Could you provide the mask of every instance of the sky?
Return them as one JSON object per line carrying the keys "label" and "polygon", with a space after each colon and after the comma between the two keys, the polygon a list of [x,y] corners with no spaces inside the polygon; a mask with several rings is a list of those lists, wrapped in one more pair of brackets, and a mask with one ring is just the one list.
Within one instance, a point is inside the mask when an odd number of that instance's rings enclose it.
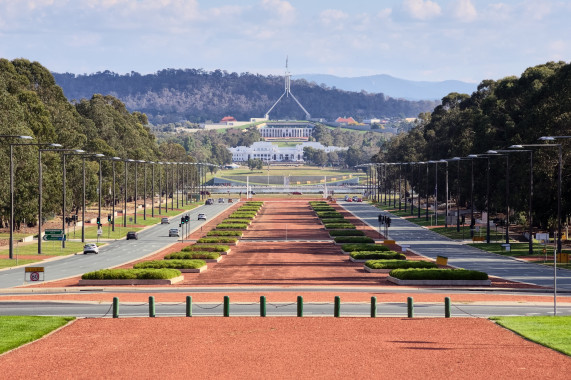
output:
{"label": "sky", "polygon": [[345,77],[385,74],[408,80],[440,81],[452,79],[478,83],[484,79],[498,79],[513,75],[519,76],[526,68],[550,61],[571,61],[571,1],[567,0],[200,0],[0,0],[0,57],[8,59],[23,58],[39,62],[51,71],[85,74],[108,70],[122,74],[134,71],[145,74],[168,68],[181,69],[187,68],[282,75],[287,57],[291,74],[328,74]]}

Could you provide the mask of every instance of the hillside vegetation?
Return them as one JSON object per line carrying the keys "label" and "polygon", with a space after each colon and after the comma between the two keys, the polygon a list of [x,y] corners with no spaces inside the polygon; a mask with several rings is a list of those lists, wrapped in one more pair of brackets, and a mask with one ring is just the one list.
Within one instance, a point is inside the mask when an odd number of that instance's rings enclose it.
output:
{"label": "hillside vegetation", "polygon": [[[281,96],[284,90],[283,76],[266,76],[248,73],[237,74],[219,70],[209,72],[199,69],[165,69],[152,74],[144,75],[134,72],[122,75],[107,71],[86,75],[62,74],[54,73],[55,80],[62,88],[68,99],[90,98],[95,93],[112,95],[124,102],[128,109],[145,113],[152,124],[164,124],[182,121],[201,122],[207,120],[217,121],[230,114],[239,120],[248,120],[252,117],[263,117],[276,100]],[[313,117],[322,117],[332,120],[340,116],[352,116],[359,119],[375,117],[416,117],[419,113],[430,111],[438,104],[433,101],[410,101],[388,97],[381,93],[352,92],[333,89],[302,80],[292,80],[292,91]],[[306,117],[298,105],[289,97],[285,97],[269,115],[274,119],[297,119]]]}

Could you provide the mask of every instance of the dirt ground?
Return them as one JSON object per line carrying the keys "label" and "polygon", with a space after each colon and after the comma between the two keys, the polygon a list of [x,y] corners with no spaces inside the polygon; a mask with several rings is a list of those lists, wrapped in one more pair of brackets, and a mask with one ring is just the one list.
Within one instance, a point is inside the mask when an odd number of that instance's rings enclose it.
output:
{"label": "dirt ground", "polygon": [[169,318],[87,319],[79,320],[40,340],[0,356],[0,372],[12,379],[108,379],[186,379],[190,378],[213,379],[298,379],[302,378],[331,379],[367,378],[422,379],[567,379],[571,370],[571,358],[525,340],[487,320],[471,318],[438,319],[372,318],[248,318],[244,317],[218,318]]}

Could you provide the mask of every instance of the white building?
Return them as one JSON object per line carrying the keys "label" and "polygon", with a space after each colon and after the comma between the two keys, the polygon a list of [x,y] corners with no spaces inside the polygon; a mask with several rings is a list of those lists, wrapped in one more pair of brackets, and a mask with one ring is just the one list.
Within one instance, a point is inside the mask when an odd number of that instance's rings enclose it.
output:
{"label": "white building", "polygon": [[286,139],[297,140],[308,140],[312,133],[314,124],[302,122],[268,122],[258,126],[261,137],[265,140],[282,140]]}
{"label": "white building", "polygon": [[341,151],[349,149],[332,146],[325,147],[320,142],[304,142],[292,147],[278,147],[278,145],[270,142],[263,141],[253,143],[250,147],[240,146],[233,148],[229,148],[232,155],[233,162],[244,162],[249,160],[247,159],[260,159],[266,162],[304,162],[303,157],[303,149],[306,147],[310,147],[316,149],[323,150],[327,153],[334,151]]}

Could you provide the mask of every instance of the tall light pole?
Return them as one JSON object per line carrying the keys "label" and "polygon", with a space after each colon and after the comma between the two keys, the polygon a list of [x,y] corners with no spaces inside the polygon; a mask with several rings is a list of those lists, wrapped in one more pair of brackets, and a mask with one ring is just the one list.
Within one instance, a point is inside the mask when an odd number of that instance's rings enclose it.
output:
{"label": "tall light pole", "polygon": [[506,190],[505,194],[506,204],[506,223],[505,232],[506,244],[509,244],[509,216],[510,212],[509,201],[509,153],[514,152],[507,150],[488,150],[487,153],[491,155],[502,155],[499,153],[507,153],[503,154],[506,158]]}
{"label": "tall light pole", "polygon": [[127,168],[128,166],[128,162],[134,162],[134,160],[132,159],[127,159],[124,162],[124,208],[123,221],[123,225],[126,229],[127,225],[127,196],[128,176]]}
{"label": "tall light pole", "polygon": [[[74,149],[39,149],[38,160],[38,172],[39,176],[38,187],[38,249],[38,254],[42,254],[42,231],[43,217],[42,213],[43,193],[43,175],[42,156],[42,152],[46,152],[53,151],[57,152],[66,151],[70,151]],[[51,147],[61,147],[61,144],[52,144]],[[77,152],[84,152],[81,150],[77,150]],[[65,215],[61,215],[64,220]],[[65,230],[65,220],[64,222],[64,232]]]}
{"label": "tall light pole", "polygon": [[138,162],[143,164],[143,166],[144,170],[144,180],[143,207],[143,219],[146,220],[146,202],[147,180],[147,167],[148,166],[144,165],[147,162],[143,160],[139,160]]}
{"label": "tall light pole", "polygon": [[85,240],[85,220],[86,198],[86,176],[85,161],[85,157],[92,156],[96,158],[104,157],[104,154],[87,153],[85,154],[81,154],[82,158],[82,173],[83,183],[82,206],[82,227],[81,240],[84,244]]}
{"label": "tall light pole", "polygon": [[154,218],[155,214],[154,209],[155,209],[154,205],[155,201],[155,162],[151,161],[149,163],[151,164],[152,172],[151,192],[152,193],[151,212],[151,217]]}
{"label": "tall light pole", "polygon": [[446,165],[445,170],[445,221],[445,228],[448,228],[448,205],[449,191],[448,184],[449,186],[448,177],[448,161],[444,159],[442,159],[438,162],[442,162]]}
{"label": "tall light pole", "polygon": [[459,185],[460,181],[460,164],[461,158],[459,157],[454,157],[449,161],[457,161],[457,166],[456,187],[456,206],[457,210],[456,212],[457,216],[456,221],[456,231],[460,233],[460,212],[459,208],[460,202],[460,189]]}
{"label": "tall light pole", "polygon": [[[10,208],[10,221],[9,250],[9,259],[13,259],[13,233],[15,224],[14,221],[14,173],[13,150],[13,146],[39,146],[37,147],[45,146],[49,146],[56,147],[61,146],[60,144],[44,143],[10,143]],[[33,139],[29,136],[18,136],[17,138],[28,140]],[[12,137],[10,135],[1,135],[5,136]]]}
{"label": "tall light pole", "polygon": [[530,166],[529,189],[528,212],[528,219],[529,227],[528,225],[529,230],[528,232],[529,236],[528,243],[528,252],[531,256],[533,253],[533,239],[532,235],[533,231],[532,222],[532,210],[533,188],[533,150],[522,150],[524,146],[518,145],[513,145],[508,147],[511,149],[520,149],[513,152],[530,152]]}
{"label": "tall light pole", "polygon": [[161,215],[162,211],[162,189],[161,185],[162,171],[163,162],[156,162],[160,165],[159,168],[159,190],[158,188],[159,196],[159,216]]}
{"label": "tall light pole", "polygon": [[112,160],[112,178],[113,182],[112,187],[112,222],[111,220],[112,226],[112,230],[114,233],[115,229],[115,213],[116,191],[116,179],[115,162],[121,160],[121,158],[117,157],[113,157]]}

